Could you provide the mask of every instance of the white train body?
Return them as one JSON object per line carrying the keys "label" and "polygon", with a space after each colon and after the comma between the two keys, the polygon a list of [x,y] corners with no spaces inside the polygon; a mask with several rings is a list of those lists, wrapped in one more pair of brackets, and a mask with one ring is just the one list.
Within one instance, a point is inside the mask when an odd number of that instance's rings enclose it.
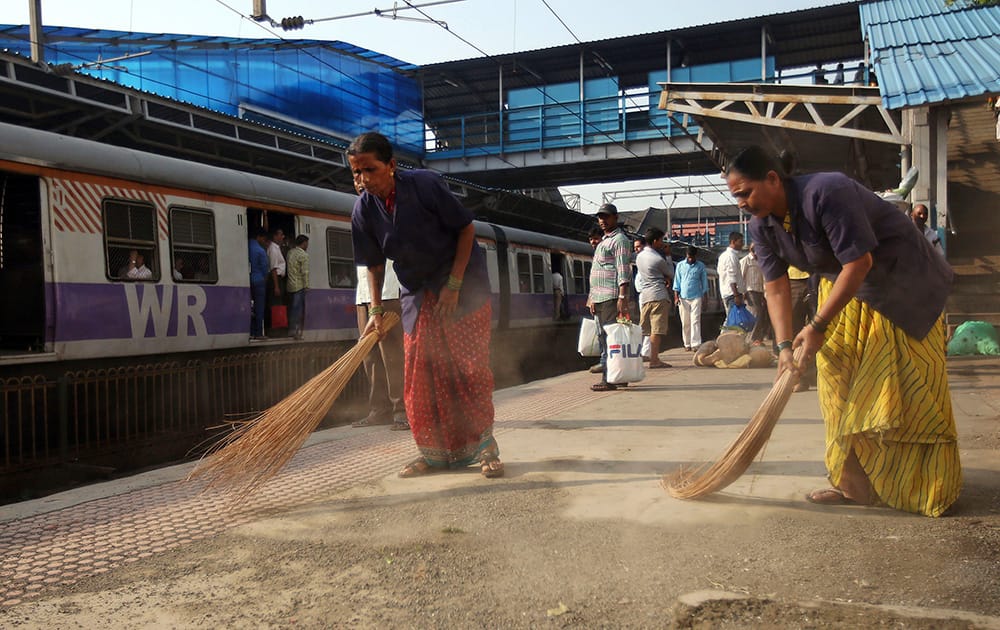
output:
{"label": "white train body", "polygon": [[[280,217],[290,233],[310,236],[310,282],[305,315],[305,341],[328,342],[357,337],[353,264],[350,246],[350,214],[356,196],[279,180],[0,123],[0,179],[6,196],[3,209],[7,262],[0,270],[0,289],[6,290],[0,332],[0,364],[196,352],[258,345],[250,337],[251,300],[249,286],[248,238],[262,217]],[[559,325],[553,318],[552,261],[561,263],[573,319],[584,313],[591,251],[586,243],[476,222],[478,243],[486,250],[494,302],[494,325],[503,329]],[[133,251],[147,256],[148,277],[130,278],[124,266]],[[178,259],[184,270],[173,273]]]}

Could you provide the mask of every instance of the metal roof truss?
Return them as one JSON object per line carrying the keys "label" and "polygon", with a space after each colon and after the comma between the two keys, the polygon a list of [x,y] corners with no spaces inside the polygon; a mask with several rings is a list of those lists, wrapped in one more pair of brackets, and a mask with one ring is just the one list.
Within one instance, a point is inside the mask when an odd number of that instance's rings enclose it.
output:
{"label": "metal roof truss", "polygon": [[[658,83],[663,87],[659,105],[660,109],[701,117],[714,118],[800,131],[805,131],[856,139],[896,144],[907,143],[898,125],[883,105],[877,88],[846,86],[779,86],[760,84],[696,84]],[[877,111],[878,117],[862,116],[869,111]],[[872,128],[872,121],[880,121],[880,126]]]}

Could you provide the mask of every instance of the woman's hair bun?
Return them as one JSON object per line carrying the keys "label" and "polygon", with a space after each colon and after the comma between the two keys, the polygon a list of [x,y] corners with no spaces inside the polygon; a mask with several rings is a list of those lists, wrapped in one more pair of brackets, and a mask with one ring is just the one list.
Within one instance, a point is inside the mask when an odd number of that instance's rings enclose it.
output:
{"label": "woman's hair bun", "polygon": [[778,161],[783,171],[783,175],[787,176],[793,173],[795,169],[795,156],[789,149],[784,149],[778,155]]}

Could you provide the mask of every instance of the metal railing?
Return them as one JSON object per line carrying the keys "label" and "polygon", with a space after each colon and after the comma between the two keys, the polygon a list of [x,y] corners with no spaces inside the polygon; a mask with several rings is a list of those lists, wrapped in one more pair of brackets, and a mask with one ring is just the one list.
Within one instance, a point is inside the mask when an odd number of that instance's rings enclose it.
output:
{"label": "metal railing", "polygon": [[642,139],[668,138],[686,132],[676,129],[668,113],[657,108],[658,90],[567,102],[554,103],[428,120],[424,142],[429,158],[463,157],[595,144],[618,143]]}
{"label": "metal railing", "polygon": [[58,436],[54,435],[49,420],[51,411],[56,410],[55,399],[56,383],[40,375],[0,379],[0,436],[2,440],[2,463],[5,470],[34,461],[43,461],[55,457],[58,453]]}
{"label": "metal railing", "polygon": [[[109,470],[161,463],[147,459],[159,453],[187,453],[231,420],[250,417],[272,406],[342,356],[347,344],[331,344],[230,355],[201,360],[175,361],[67,371],[54,377],[54,373],[0,378],[0,481],[9,476],[61,465],[94,465]],[[341,396],[338,408],[362,400],[367,392],[367,380],[359,370]]]}

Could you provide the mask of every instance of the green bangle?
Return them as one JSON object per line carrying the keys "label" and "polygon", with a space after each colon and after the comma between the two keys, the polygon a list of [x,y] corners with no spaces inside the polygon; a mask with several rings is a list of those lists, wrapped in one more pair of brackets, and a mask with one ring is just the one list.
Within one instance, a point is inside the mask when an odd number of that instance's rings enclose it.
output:
{"label": "green bangle", "polygon": [[380,305],[373,305],[368,308],[369,316],[380,315],[385,313],[384,307]]}
{"label": "green bangle", "polygon": [[457,291],[461,289],[462,285],[462,280],[457,278],[453,275],[449,275],[447,282],[447,287],[453,291]]}
{"label": "green bangle", "polygon": [[784,350],[792,348],[792,341],[782,341],[777,344],[777,346],[779,353]]}

